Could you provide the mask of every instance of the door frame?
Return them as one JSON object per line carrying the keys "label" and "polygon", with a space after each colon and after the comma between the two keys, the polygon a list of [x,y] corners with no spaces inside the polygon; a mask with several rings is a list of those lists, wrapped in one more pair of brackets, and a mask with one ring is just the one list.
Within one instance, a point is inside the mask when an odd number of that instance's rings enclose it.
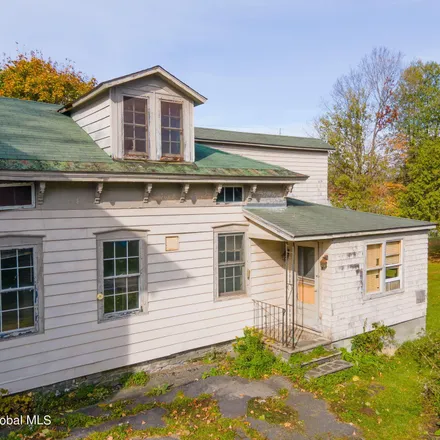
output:
{"label": "door frame", "polygon": [[[296,310],[303,310],[304,305],[299,300],[298,289],[299,277],[298,273],[299,261],[299,256],[298,247],[308,247],[314,249],[315,257],[314,271],[315,293],[315,309],[313,313],[314,317],[313,322],[306,323],[302,319],[301,326],[312,330],[320,332],[321,330],[320,307],[321,302],[320,293],[320,272],[319,255],[321,247],[318,241],[306,241],[302,242],[295,242],[295,247],[294,269],[295,277],[295,293],[294,297]],[[298,306],[300,302],[302,306]]]}

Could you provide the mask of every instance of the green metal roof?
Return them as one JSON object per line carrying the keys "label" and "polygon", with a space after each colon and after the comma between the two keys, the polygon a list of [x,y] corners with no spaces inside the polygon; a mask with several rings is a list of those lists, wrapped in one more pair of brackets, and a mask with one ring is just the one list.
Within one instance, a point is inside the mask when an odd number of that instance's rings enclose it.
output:
{"label": "green metal roof", "polygon": [[319,139],[313,138],[300,137],[277,135],[253,133],[214,129],[195,127],[195,135],[196,141],[204,142],[203,141],[209,142],[210,141],[218,143],[236,143],[262,145],[304,149],[321,150],[334,150],[333,147]]}
{"label": "green metal roof", "polygon": [[287,208],[248,208],[244,211],[249,213],[251,218],[264,225],[271,226],[283,233],[294,238],[321,236],[343,235],[351,233],[368,232],[419,227],[429,228],[433,223],[402,218],[342,209],[324,205],[315,204],[289,198]]}
{"label": "green metal roof", "polygon": [[45,103],[6,98],[0,98],[0,170],[66,172],[160,174],[207,176],[218,176],[258,178],[262,177],[281,178],[289,180],[305,179],[308,177],[283,168],[240,156],[227,153],[199,144],[195,145],[195,163],[175,163],[126,160],[114,160],[109,156],[68,116],[57,112],[59,106]]}
{"label": "green metal roof", "polygon": [[89,135],[85,132],[69,117],[58,113],[59,105],[8,98],[0,98],[0,159],[38,160],[43,161],[58,161],[97,162],[107,163],[112,162],[111,158],[100,148],[96,145]]}

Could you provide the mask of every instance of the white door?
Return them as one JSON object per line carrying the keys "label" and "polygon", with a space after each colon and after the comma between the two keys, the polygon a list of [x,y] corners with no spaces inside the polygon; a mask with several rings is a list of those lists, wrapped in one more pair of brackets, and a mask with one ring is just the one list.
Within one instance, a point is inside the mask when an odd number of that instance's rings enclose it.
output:
{"label": "white door", "polygon": [[315,330],[319,330],[319,305],[317,275],[318,271],[317,256],[317,244],[296,245],[296,259],[297,289],[296,302],[297,304],[295,316],[298,325]]}

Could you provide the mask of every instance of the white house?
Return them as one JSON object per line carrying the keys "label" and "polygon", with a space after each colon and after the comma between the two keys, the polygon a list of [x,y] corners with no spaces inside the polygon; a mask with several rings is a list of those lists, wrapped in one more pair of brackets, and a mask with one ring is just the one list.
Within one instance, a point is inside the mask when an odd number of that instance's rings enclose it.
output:
{"label": "white house", "polygon": [[0,387],[16,392],[154,360],[232,340],[247,326],[257,325],[288,348],[298,344],[300,331],[319,341],[341,343],[379,320],[396,327],[403,338],[413,335],[425,325],[427,285],[427,235],[430,223],[330,208],[327,199],[327,159],[331,147],[320,140],[193,128],[193,109],[207,99],[159,66],[102,83],[66,107],[29,101],[0,98]]}

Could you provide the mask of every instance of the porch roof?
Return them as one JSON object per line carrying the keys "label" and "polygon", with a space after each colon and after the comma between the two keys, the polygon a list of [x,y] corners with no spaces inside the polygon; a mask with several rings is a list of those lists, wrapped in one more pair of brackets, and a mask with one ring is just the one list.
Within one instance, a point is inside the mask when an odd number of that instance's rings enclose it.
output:
{"label": "porch roof", "polygon": [[411,230],[425,230],[435,228],[435,223],[355,211],[316,204],[288,198],[287,206],[280,208],[247,208],[244,212],[245,216],[250,220],[278,235],[286,240],[301,241],[308,239],[319,239],[365,235],[373,235],[386,232],[403,232]]}

